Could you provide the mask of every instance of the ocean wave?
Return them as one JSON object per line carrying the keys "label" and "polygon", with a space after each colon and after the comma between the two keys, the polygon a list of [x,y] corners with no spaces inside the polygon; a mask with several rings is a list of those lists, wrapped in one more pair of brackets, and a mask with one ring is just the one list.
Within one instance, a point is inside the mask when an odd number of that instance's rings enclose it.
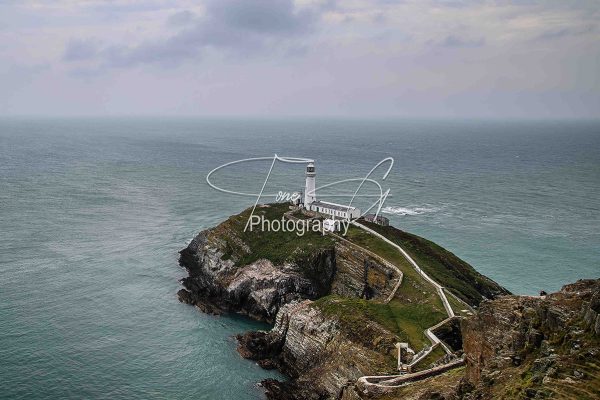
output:
{"label": "ocean wave", "polygon": [[418,207],[402,207],[388,206],[381,209],[383,213],[403,216],[410,215],[408,216],[418,215],[435,212],[440,210],[440,207],[430,207],[426,206]]}

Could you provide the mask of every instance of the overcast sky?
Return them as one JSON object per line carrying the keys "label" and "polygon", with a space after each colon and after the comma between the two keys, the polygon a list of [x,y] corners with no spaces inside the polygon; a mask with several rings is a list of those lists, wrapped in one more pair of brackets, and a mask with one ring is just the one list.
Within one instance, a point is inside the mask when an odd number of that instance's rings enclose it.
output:
{"label": "overcast sky", "polygon": [[383,0],[145,0],[99,1],[91,0],[0,0],[0,115],[113,115],[286,116],[295,115],[435,117],[600,117],[600,0],[525,0],[521,1]]}

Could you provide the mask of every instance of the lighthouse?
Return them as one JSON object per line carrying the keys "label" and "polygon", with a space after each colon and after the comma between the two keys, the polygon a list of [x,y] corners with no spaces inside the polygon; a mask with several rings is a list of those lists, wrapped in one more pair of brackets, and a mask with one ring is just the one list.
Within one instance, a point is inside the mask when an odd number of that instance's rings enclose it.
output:
{"label": "lighthouse", "polygon": [[306,170],[306,179],[304,191],[304,203],[303,205],[306,210],[314,212],[322,216],[341,219],[356,219],[361,216],[361,212],[359,208],[325,201],[317,201],[315,192],[316,184],[316,174],[314,164],[314,160],[308,163]]}
{"label": "lighthouse", "polygon": [[304,195],[304,207],[308,208],[310,204],[316,201],[315,185],[316,175],[314,164],[315,163],[311,162],[307,165],[306,172],[306,179]]}

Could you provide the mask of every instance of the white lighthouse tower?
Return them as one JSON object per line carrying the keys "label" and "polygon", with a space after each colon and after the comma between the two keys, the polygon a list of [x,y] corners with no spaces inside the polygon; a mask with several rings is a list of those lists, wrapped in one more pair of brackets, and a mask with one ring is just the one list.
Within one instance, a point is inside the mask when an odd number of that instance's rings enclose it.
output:
{"label": "white lighthouse tower", "polygon": [[304,195],[304,207],[308,208],[310,204],[316,201],[315,185],[316,177],[315,167],[313,162],[311,162],[307,165],[306,172],[306,179]]}

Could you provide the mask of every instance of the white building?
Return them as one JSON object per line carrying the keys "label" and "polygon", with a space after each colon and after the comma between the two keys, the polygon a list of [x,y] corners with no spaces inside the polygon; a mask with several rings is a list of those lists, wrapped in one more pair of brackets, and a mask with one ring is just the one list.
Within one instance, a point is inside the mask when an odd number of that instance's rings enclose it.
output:
{"label": "white building", "polygon": [[314,163],[310,162],[308,165],[306,171],[306,179],[304,197],[304,206],[307,210],[342,219],[355,219],[361,216],[360,209],[326,201],[317,201],[315,192],[316,184],[316,173]]}
{"label": "white building", "polygon": [[310,204],[304,206],[307,210],[343,219],[354,219],[360,217],[361,213],[359,208],[354,207],[350,207],[334,203],[322,201],[315,201]]}

